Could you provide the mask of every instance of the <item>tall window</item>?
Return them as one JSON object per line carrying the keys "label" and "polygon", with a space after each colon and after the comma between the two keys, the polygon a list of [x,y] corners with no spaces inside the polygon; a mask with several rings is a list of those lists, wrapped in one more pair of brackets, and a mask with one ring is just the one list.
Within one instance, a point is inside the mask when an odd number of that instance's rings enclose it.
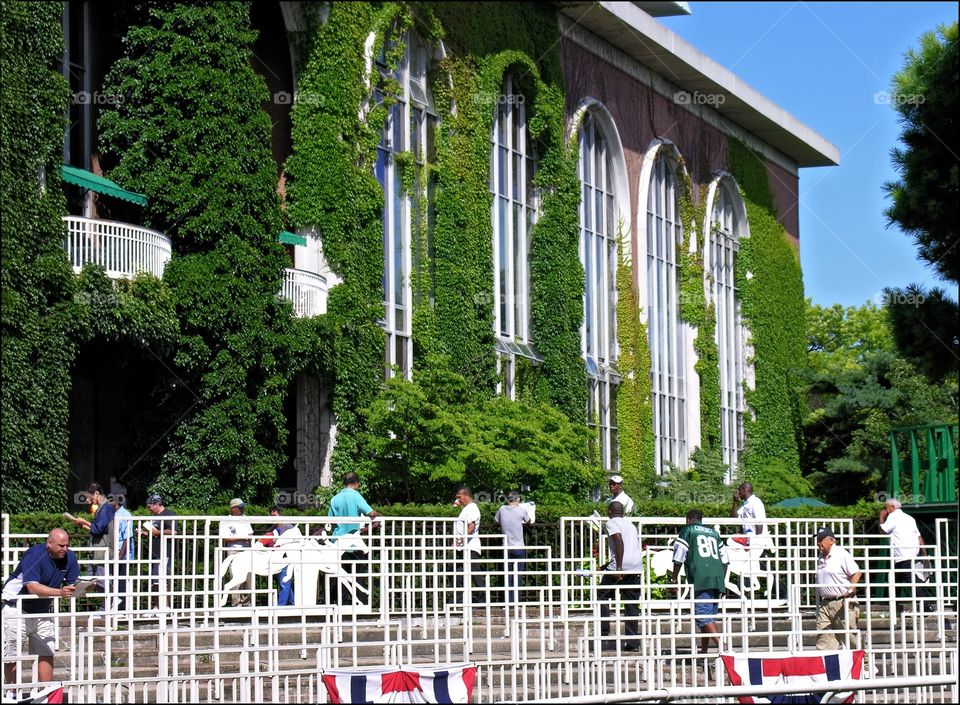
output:
{"label": "tall window", "polygon": [[584,320],[582,331],[582,349],[587,370],[588,394],[587,423],[595,431],[594,438],[599,439],[599,460],[607,471],[615,471],[618,465],[617,446],[616,393],[620,378],[614,367],[617,359],[616,318],[617,214],[614,192],[612,159],[606,141],[590,112],[585,115],[580,132],[578,171],[582,190],[580,212],[580,253],[585,275]]}
{"label": "tall window", "polygon": [[530,320],[530,248],[532,227],[536,219],[536,195],[533,183],[535,158],[527,129],[524,94],[518,93],[512,77],[508,74],[504,79],[503,91],[498,100],[491,140],[490,191],[493,197],[492,206],[494,277],[494,322],[500,383],[498,393],[514,400],[517,394],[517,357],[526,357],[538,363],[539,356],[533,347]]}
{"label": "tall window", "polygon": [[683,245],[683,229],[678,206],[678,187],[674,161],[660,148],[652,170],[648,196],[646,229],[648,334],[651,354],[651,373],[654,429],[656,439],[655,450],[655,466],[658,472],[663,473],[667,462],[682,468],[686,466],[688,457],[688,440],[685,380],[686,362],[684,328],[679,317],[679,294],[678,261]]}
{"label": "tall window", "polygon": [[735,471],[744,442],[744,421],[745,335],[741,317],[740,302],[735,280],[736,262],[743,219],[738,214],[739,196],[727,182],[719,181],[716,187],[710,222],[710,232],[706,258],[708,300],[714,304],[716,312],[716,340],[719,356],[721,404],[721,442],[723,461]]}
{"label": "tall window", "polygon": [[[412,373],[412,307],[414,299],[413,275],[421,270],[421,264],[426,261],[433,221],[432,201],[433,189],[428,183],[426,165],[435,161],[435,134],[437,118],[427,87],[428,49],[413,33],[405,37],[406,50],[401,64],[391,73],[384,57],[392,42],[386,41],[377,62],[382,79],[374,94],[375,101],[381,102],[390,79],[397,82],[398,92],[388,112],[377,153],[376,176],[384,191],[383,228],[384,260],[383,286],[385,315],[384,326],[387,336],[385,356],[386,376],[391,377],[395,370],[409,379]],[[401,153],[409,153],[413,176],[411,190],[407,192],[398,158]],[[429,282],[417,282],[417,293],[430,290]]]}

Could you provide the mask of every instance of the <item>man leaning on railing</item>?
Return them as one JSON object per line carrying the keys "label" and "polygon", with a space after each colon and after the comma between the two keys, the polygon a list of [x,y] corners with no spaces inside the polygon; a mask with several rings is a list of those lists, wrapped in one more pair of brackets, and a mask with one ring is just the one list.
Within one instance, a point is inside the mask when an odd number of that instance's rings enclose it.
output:
{"label": "man leaning on railing", "polygon": [[[24,630],[29,641],[29,653],[38,655],[38,679],[42,682],[53,681],[54,657],[57,650],[56,624],[53,616],[53,597],[73,597],[80,570],[76,555],[69,547],[70,538],[66,531],[60,528],[51,530],[45,543],[33,546],[24,553],[14,572],[5,582],[2,593],[3,657],[5,661],[15,656]],[[4,680],[6,684],[12,683],[16,676],[16,662],[4,663]],[[26,595],[36,596],[41,599],[21,599]]]}

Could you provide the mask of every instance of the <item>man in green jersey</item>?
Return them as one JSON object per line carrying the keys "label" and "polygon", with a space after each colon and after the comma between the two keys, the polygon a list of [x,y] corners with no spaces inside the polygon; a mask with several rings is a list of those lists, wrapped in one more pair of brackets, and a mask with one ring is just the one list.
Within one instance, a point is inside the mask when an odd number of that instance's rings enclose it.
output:
{"label": "man in green jersey", "polygon": [[707,651],[710,637],[720,649],[720,642],[714,617],[718,612],[718,600],[723,595],[727,561],[725,546],[718,532],[702,524],[703,514],[700,510],[692,509],[686,514],[686,525],[681,531],[674,544],[672,581],[676,583],[680,567],[684,566],[688,583],[692,583],[695,599],[696,624],[702,633],[714,636],[701,638],[701,654]]}

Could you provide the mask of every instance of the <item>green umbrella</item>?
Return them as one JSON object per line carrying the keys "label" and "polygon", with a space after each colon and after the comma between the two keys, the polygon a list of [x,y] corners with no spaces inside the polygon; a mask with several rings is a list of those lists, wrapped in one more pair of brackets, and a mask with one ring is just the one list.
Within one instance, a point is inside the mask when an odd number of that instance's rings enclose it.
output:
{"label": "green umbrella", "polygon": [[803,506],[815,506],[819,507],[832,506],[815,498],[807,497],[793,497],[781,501],[770,506],[776,507],[793,508]]}

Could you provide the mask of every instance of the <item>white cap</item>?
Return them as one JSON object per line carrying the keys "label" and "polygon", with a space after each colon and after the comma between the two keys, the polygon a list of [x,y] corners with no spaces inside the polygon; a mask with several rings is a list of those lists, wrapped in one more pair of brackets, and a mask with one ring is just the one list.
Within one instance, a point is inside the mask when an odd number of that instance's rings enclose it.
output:
{"label": "white cap", "polygon": [[623,480],[622,476],[618,475],[615,475],[609,478],[609,482],[612,483],[623,484]]}

